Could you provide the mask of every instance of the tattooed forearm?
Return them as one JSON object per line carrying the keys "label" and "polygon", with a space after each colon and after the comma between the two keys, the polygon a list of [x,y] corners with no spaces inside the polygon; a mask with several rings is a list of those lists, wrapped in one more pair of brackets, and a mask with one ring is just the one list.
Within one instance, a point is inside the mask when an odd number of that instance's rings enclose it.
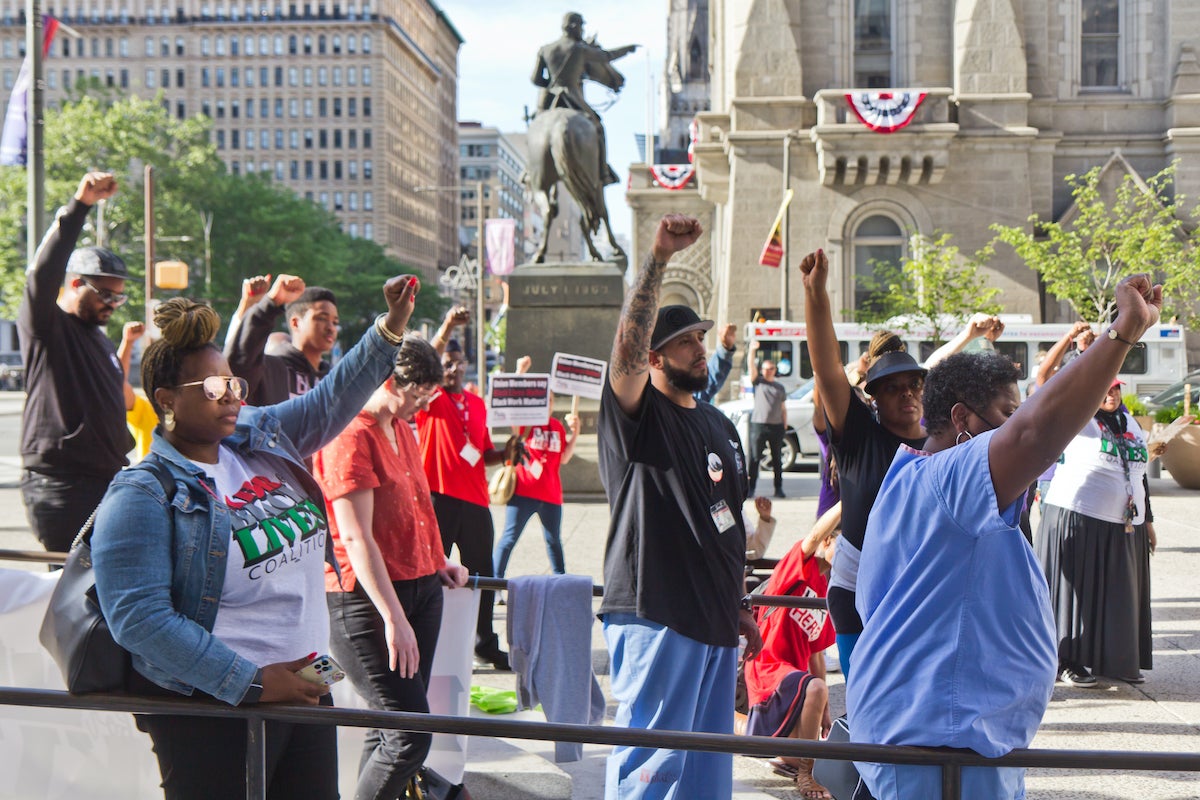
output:
{"label": "tattooed forearm", "polygon": [[648,353],[658,302],[659,289],[667,265],[666,261],[656,261],[651,254],[645,260],[637,276],[635,284],[625,301],[615,339],[610,362],[610,376],[615,379],[642,374],[648,371]]}

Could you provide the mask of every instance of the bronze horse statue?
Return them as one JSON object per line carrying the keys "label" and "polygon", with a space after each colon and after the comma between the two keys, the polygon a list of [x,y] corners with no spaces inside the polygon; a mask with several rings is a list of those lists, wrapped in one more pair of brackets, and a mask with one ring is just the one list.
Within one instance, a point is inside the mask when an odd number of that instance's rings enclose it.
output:
{"label": "bronze horse statue", "polygon": [[542,237],[533,260],[536,264],[544,262],[552,223],[558,213],[558,181],[562,182],[581,209],[580,223],[590,255],[595,262],[603,260],[592,239],[603,223],[614,257],[623,259],[625,254],[616,241],[610,223],[604,195],[605,185],[601,175],[600,148],[599,139],[603,135],[584,111],[568,108],[556,107],[538,113],[531,122],[528,131],[529,160],[524,179],[544,219]]}

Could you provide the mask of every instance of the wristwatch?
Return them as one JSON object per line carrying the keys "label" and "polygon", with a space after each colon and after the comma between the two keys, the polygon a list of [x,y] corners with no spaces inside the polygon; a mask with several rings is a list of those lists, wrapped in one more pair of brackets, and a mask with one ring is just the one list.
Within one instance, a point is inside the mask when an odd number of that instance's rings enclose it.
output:
{"label": "wristwatch", "polygon": [[1121,336],[1114,327],[1110,327],[1107,331],[1107,338],[1126,344],[1132,348],[1135,348],[1143,346],[1141,342],[1134,342],[1126,339]]}

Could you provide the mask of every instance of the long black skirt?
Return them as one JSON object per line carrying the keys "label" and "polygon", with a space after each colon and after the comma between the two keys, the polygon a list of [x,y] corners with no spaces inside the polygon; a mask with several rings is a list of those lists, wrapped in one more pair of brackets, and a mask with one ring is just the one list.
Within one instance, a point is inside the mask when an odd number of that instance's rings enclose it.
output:
{"label": "long black skirt", "polygon": [[1126,533],[1123,524],[1107,522],[1056,506],[1046,504],[1034,547],[1046,577],[1057,629],[1060,663],[1089,667],[1095,673],[1112,678],[1131,678],[1152,667],[1152,647],[1150,601],[1149,540],[1145,525],[1136,525],[1133,533]]}

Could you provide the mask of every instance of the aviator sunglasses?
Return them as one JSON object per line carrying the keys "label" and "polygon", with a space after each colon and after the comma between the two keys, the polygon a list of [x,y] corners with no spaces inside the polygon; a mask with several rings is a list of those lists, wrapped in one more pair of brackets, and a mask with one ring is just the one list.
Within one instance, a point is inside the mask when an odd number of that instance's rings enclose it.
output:
{"label": "aviator sunglasses", "polygon": [[229,376],[211,375],[202,380],[179,384],[173,388],[180,388],[194,386],[201,386],[208,400],[219,400],[223,398],[228,390],[236,400],[241,400],[248,394],[248,384],[245,379],[237,376]]}
{"label": "aviator sunglasses", "polygon": [[85,278],[81,278],[82,282],[93,292],[97,295],[98,299],[104,304],[114,308],[120,307],[128,301],[129,297],[128,293],[120,293],[99,287],[93,284]]}

